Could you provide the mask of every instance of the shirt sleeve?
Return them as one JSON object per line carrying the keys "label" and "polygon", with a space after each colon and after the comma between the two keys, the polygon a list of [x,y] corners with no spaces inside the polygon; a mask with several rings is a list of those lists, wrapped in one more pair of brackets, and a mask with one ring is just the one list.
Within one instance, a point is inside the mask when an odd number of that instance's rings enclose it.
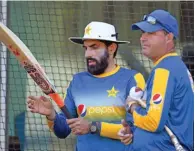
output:
{"label": "shirt sleeve", "polygon": [[[129,86],[128,91],[129,89],[128,95],[129,95],[131,88],[135,86],[141,88],[143,91],[145,88],[145,80],[142,74],[140,73],[135,73],[133,78],[131,82],[130,81]],[[133,116],[129,113],[127,111],[126,116],[126,120],[130,127],[132,132],[135,130],[134,121]]]}
{"label": "shirt sleeve", "polygon": [[141,88],[143,91],[145,87],[145,80],[142,74],[141,73],[137,73],[134,75],[135,85],[134,84],[131,88],[134,86]]}
{"label": "shirt sleeve", "polygon": [[[101,122],[101,126],[100,135],[102,136],[111,138],[115,139],[119,139],[118,135],[117,135],[119,130],[123,127],[122,124],[111,123]],[[127,91],[126,98],[129,94],[130,89],[134,86],[140,87],[143,90],[145,86],[145,81],[141,73],[135,73],[129,81],[129,83],[127,85]],[[127,113],[126,112],[126,117],[125,117],[127,122],[128,122],[130,126],[132,131],[134,130],[133,122],[133,118],[131,114]],[[124,107],[125,109],[125,106]]]}
{"label": "shirt sleeve", "polygon": [[73,79],[70,84],[67,90],[67,92],[65,98],[65,104],[68,110],[72,116],[72,117],[77,118],[78,116],[75,103],[74,98],[72,92],[73,92],[74,78]]}
{"label": "shirt sleeve", "polygon": [[[57,113],[54,121],[52,121],[46,120],[48,121],[48,125],[51,131],[52,130],[54,132],[57,137],[61,138],[65,138],[70,134],[71,130],[67,124],[66,122],[66,118],[64,114],[62,113],[57,114],[59,113]],[[71,81],[71,82],[67,90],[66,96],[65,99],[65,104],[68,110],[73,117],[78,117],[76,110],[75,104],[74,101],[72,94],[72,85],[74,81]]]}
{"label": "shirt sleeve", "polygon": [[138,127],[148,131],[155,132],[162,131],[164,128],[167,119],[170,106],[175,85],[173,77],[171,77],[170,72],[166,69],[161,68],[157,68],[154,72],[154,75],[150,78],[148,83],[147,84],[147,90],[146,88],[147,95],[146,99],[147,107],[148,108],[144,109],[140,107],[136,108],[133,113],[134,125]]}
{"label": "shirt sleeve", "polygon": [[122,124],[109,123],[105,122],[101,122],[101,125],[100,136],[106,137],[114,139],[119,139],[118,135],[117,135],[120,129],[123,127]]}

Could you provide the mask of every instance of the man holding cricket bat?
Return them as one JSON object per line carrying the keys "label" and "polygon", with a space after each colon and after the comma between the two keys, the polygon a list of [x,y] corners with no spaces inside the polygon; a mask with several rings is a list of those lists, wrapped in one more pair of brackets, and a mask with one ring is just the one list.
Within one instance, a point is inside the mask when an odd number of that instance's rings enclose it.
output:
{"label": "man holding cricket bat", "polygon": [[[194,102],[193,81],[189,71],[181,59],[176,52],[174,40],[178,37],[178,25],[176,20],[169,12],[162,10],[156,10],[145,16],[142,21],[132,25],[132,30],[141,30],[142,34],[140,40],[143,54],[147,57],[155,64],[147,81],[145,90],[143,96],[132,94],[127,98],[128,109],[129,113],[133,115],[134,124],[137,128],[133,131],[133,139],[132,144],[129,145],[127,150],[140,151],[172,151],[177,150],[184,151],[180,148],[176,149],[172,143],[166,128],[167,127],[174,133],[184,150],[192,151],[194,142],[193,137],[194,111]],[[118,134],[122,142],[127,142],[131,140],[131,137],[127,138],[123,136],[128,127],[126,126],[121,129]],[[137,101],[141,99],[146,101],[146,109],[141,107]]]}
{"label": "man holding cricket bat", "polygon": [[[125,145],[121,143],[117,134],[122,127],[121,120],[125,118],[128,122],[132,123],[132,117],[129,113],[126,117],[126,111],[125,109],[127,97],[131,88],[137,86],[143,89],[145,86],[145,82],[142,75],[134,70],[125,69],[114,63],[119,43],[120,44],[130,43],[127,41],[118,41],[116,32],[114,26],[103,22],[92,22],[85,27],[84,37],[74,37],[68,38],[73,42],[82,45],[85,51],[85,55],[87,66],[87,71],[75,74],[67,90],[67,94],[65,100],[65,104],[69,111],[73,117],[72,119],[67,119],[61,112],[60,114],[56,113],[50,101],[44,97],[38,97],[30,96],[28,102],[28,106],[32,112],[39,113],[47,117],[49,126],[58,138],[66,138],[71,132],[77,136],[76,151],[124,151]],[[130,131],[123,137],[132,137]],[[130,142],[124,142],[128,144]]]}

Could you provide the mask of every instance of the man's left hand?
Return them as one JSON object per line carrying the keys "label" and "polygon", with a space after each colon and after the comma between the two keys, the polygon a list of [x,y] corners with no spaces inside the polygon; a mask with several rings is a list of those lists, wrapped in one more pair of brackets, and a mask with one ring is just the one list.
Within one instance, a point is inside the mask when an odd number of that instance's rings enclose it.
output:
{"label": "man's left hand", "polygon": [[129,126],[125,120],[122,120],[121,123],[123,126],[124,127],[120,129],[118,133],[118,135],[122,143],[124,143],[126,145],[130,144],[132,141],[133,135]]}
{"label": "man's left hand", "polygon": [[73,134],[77,135],[81,135],[89,133],[90,126],[90,122],[89,122],[86,120],[80,117],[78,118],[69,119],[65,120],[67,121],[67,123],[71,129]]}

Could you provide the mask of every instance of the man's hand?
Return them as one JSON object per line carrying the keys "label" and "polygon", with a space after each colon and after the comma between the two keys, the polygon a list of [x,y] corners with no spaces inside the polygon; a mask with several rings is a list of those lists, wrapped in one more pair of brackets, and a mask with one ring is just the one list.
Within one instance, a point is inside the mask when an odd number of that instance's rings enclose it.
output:
{"label": "man's hand", "polygon": [[29,96],[28,99],[27,104],[28,102],[28,107],[32,113],[38,113],[44,115],[46,115],[49,120],[54,120],[56,115],[54,108],[52,104],[49,99],[43,96],[39,97],[35,96]]}
{"label": "man's hand", "polygon": [[137,87],[132,87],[130,90],[129,95],[126,100],[127,110],[129,112],[132,114],[134,110],[138,105],[139,107],[140,101],[141,97],[142,99],[143,93],[143,92],[141,88]]}
{"label": "man's hand", "polygon": [[123,128],[119,130],[118,135],[122,143],[124,143],[126,145],[130,144],[132,141],[133,134],[132,136],[132,134],[129,126],[125,120],[122,120],[121,123],[123,126]]}
{"label": "man's hand", "polygon": [[65,120],[67,121],[67,123],[71,129],[73,134],[77,135],[81,135],[89,133],[91,123],[86,120],[80,117],[78,118],[69,119]]}
{"label": "man's hand", "polygon": [[133,86],[135,87],[133,87],[130,89],[129,96],[128,97],[132,100],[136,100],[141,99],[144,93],[143,92],[141,88],[137,87]]}

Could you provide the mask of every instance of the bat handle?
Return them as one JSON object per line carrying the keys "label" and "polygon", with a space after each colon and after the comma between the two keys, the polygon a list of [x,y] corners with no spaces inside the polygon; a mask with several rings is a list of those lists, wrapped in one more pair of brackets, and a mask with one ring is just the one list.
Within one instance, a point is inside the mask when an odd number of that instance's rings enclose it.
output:
{"label": "bat handle", "polygon": [[186,151],[180,144],[176,137],[175,136],[175,135],[171,137],[171,140],[175,147],[176,151]]}
{"label": "bat handle", "polygon": [[67,119],[73,118],[72,117],[66,106],[64,105],[64,101],[63,100],[58,93],[52,93],[48,94],[56,103],[61,110],[63,112]]}
{"label": "bat handle", "polygon": [[180,144],[178,140],[174,134],[172,132],[166,125],[165,128],[165,129],[169,135],[173,144],[174,144],[176,151],[185,151],[185,150]]}
{"label": "bat handle", "polygon": [[66,106],[65,105],[59,108],[61,109],[61,110],[65,115],[67,119],[71,119],[72,117]]}

